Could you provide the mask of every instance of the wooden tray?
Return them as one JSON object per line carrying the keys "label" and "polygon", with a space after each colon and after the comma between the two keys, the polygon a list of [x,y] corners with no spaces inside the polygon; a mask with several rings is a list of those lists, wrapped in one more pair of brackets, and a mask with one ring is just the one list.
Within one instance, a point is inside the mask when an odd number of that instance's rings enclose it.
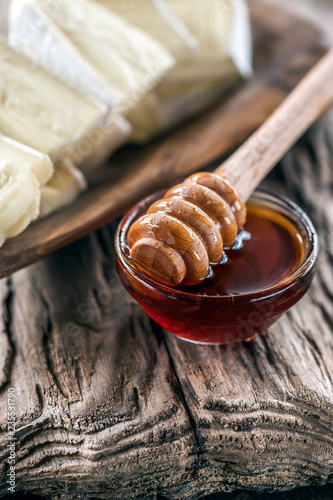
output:
{"label": "wooden tray", "polygon": [[225,154],[251,134],[287,95],[301,78],[317,61],[327,48],[321,34],[312,26],[286,12],[258,1],[253,1],[250,6],[254,32],[255,76],[251,81],[239,86],[229,98],[217,104],[210,110],[166,136],[144,147],[131,147],[119,152],[112,157],[108,166],[96,173],[88,191],[81,196],[74,204],[44,220],[38,221],[17,237],[6,242],[0,252],[0,278],[7,275],[78,239],[115,218],[143,197],[159,189],[167,187]]}

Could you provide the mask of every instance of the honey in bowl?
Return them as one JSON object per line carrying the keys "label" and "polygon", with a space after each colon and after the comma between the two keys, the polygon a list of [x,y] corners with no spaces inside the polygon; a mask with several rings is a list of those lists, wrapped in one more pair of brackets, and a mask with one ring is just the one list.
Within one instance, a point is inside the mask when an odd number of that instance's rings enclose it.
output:
{"label": "honey in bowl", "polygon": [[[304,259],[304,246],[303,237],[298,228],[282,215],[251,200],[247,205],[247,220],[243,231],[239,234],[238,243],[232,249],[226,250],[224,262],[212,268],[211,277],[191,287],[191,293],[205,294],[213,296],[236,295],[259,291],[276,284],[290,276],[300,266]],[[187,287],[177,287],[178,290],[189,291]]]}
{"label": "honey in bowl", "polygon": [[156,322],[169,331],[186,340],[199,343],[226,343],[249,340],[262,333],[284,312],[297,302],[307,290],[313,277],[317,253],[317,237],[312,224],[302,210],[293,203],[284,198],[261,191],[257,191],[247,204],[248,215],[244,230],[239,236],[240,244],[225,252],[225,262],[213,267],[211,277],[196,284],[173,287],[164,286],[148,277],[128,259],[126,247],[126,232],[131,223],[143,213],[146,207],[153,202],[157,195],[147,198],[128,213],[120,224],[116,238],[116,245],[119,274],[124,286],[132,296]]}

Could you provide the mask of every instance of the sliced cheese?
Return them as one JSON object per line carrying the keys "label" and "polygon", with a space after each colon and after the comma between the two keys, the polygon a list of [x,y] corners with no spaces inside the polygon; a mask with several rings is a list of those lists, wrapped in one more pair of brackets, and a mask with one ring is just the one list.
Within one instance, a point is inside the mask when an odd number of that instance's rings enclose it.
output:
{"label": "sliced cheese", "polygon": [[199,43],[197,52],[194,58],[188,61],[188,63],[177,67],[173,72],[172,79],[182,83],[191,83],[200,81],[207,82],[225,78],[232,69],[236,73],[246,77],[252,73],[251,58],[251,35],[249,18],[245,0],[213,0],[207,7],[207,0],[197,0],[193,2],[186,0],[165,0],[174,15],[178,17],[196,37]]}
{"label": "sliced cheese", "polygon": [[107,158],[126,141],[132,132],[132,128],[129,122],[122,117],[115,115],[111,115],[105,125],[92,131],[84,136],[81,140],[76,143],[74,147],[69,148],[69,153],[72,163],[80,168],[84,172],[95,168],[104,163]]}
{"label": "sliced cheese", "polygon": [[49,181],[41,190],[40,217],[44,217],[60,209],[73,202],[87,186],[86,180],[83,175],[78,169],[57,164],[56,164],[52,178]]}
{"label": "sliced cheese", "polygon": [[[133,25],[141,28],[154,38],[162,43],[174,57],[177,63],[193,56],[197,50],[198,42],[181,20],[174,16],[165,0],[126,0],[97,0],[112,12],[118,15]],[[152,136],[161,128],[159,115],[164,115],[160,100],[153,89],[146,97],[139,98],[136,106],[127,113],[127,117],[133,127],[133,132],[130,140],[141,142]]]}
{"label": "sliced cheese", "polygon": [[0,135],[0,247],[7,238],[13,237],[21,232],[34,220],[39,216],[40,207],[41,191],[43,187],[49,180],[53,174],[53,166],[49,157],[34,150],[7,137]]}
{"label": "sliced cheese", "polygon": [[34,66],[30,62],[7,47],[4,42],[0,39],[0,132],[41,152],[49,155],[53,161],[71,162],[75,152],[75,148],[82,140],[87,139],[106,123],[108,118],[107,108],[102,104],[92,101],[77,93],[43,70]]}
{"label": "sliced cheese", "polygon": [[252,75],[252,40],[249,16],[245,0],[213,0],[208,9],[206,0],[197,0],[191,4],[188,0],[165,0],[174,15],[178,17],[196,37],[199,43],[195,56],[177,65],[157,88],[157,94],[160,104],[158,116],[161,129],[171,127],[177,120],[177,113],[183,118],[198,111],[211,101],[227,86],[240,77],[247,78]]}
{"label": "sliced cheese", "polygon": [[[252,74],[251,52],[252,44],[249,17],[245,0],[197,0],[193,3],[189,0],[152,0],[144,1],[144,11],[149,3],[156,7],[155,16],[151,8],[149,18],[150,26],[145,26],[145,20],[140,17],[141,4],[134,0],[99,0],[129,21],[142,26],[158,38],[160,36],[154,32],[156,26],[161,32],[160,38],[168,49],[176,56],[177,64],[150,94],[134,109],[127,116],[133,127],[132,139],[136,141],[146,140],[158,131],[167,129],[184,119],[198,112],[215,101],[227,86],[240,77],[247,78]],[[187,58],[175,43],[176,37],[165,36],[161,28],[161,21],[157,13],[157,4],[163,4],[167,8],[171,18],[181,24],[197,43],[196,50],[187,52]],[[174,53],[178,51],[180,56]]]}
{"label": "sliced cheese", "polygon": [[174,64],[174,60],[168,51],[157,41],[141,30],[134,27],[96,2],[89,0],[76,0],[72,2],[65,0],[12,0],[9,27],[9,44],[15,49],[85,95],[104,100],[114,112],[120,107],[122,113],[131,109],[147,94]]}
{"label": "sliced cheese", "polygon": [[183,22],[173,14],[165,0],[98,0],[98,2],[133,25],[143,29],[147,33],[160,42],[166,47],[177,61],[188,58],[196,51],[198,43],[196,39],[190,32]]}

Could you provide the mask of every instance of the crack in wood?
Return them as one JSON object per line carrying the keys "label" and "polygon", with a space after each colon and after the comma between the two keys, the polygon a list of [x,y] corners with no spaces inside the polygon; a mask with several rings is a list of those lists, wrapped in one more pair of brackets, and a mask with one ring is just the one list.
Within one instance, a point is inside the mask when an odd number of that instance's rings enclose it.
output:
{"label": "crack in wood", "polygon": [[[43,413],[44,407],[44,400],[41,387],[40,386],[37,382],[35,386],[36,392],[36,393],[41,410],[42,414]],[[21,442],[22,444],[22,441]]]}
{"label": "crack in wood", "polygon": [[[170,352],[167,344],[164,339],[164,344],[169,356],[170,364],[174,375],[177,382],[177,385],[175,389],[177,389],[182,401],[188,417],[190,425],[193,431],[196,443],[194,451],[196,455],[198,460],[200,459],[200,451],[202,447],[201,441],[197,426],[195,419],[192,414],[191,409],[189,405],[180,379],[175,366]],[[163,335],[162,330],[159,326],[155,324],[154,332],[156,329],[160,329],[161,334]]]}
{"label": "crack in wood", "polygon": [[6,285],[6,293],[3,299],[2,304],[2,313],[3,329],[6,336],[7,337],[8,347],[3,364],[2,373],[2,380],[0,384],[0,394],[8,388],[10,381],[10,376],[16,353],[16,349],[13,337],[12,330],[12,323],[13,311],[12,313],[15,292],[12,283],[12,278],[10,277],[5,281]]}
{"label": "crack in wood", "polygon": [[42,333],[42,344],[48,371],[52,377],[53,380],[60,393],[64,398],[68,399],[69,396],[64,391],[59,380],[53,361],[51,351],[51,346],[53,335],[53,323],[52,323],[50,307],[48,303],[44,297],[41,291],[37,289],[39,293],[42,302],[45,308],[47,319],[46,325],[41,325]]}

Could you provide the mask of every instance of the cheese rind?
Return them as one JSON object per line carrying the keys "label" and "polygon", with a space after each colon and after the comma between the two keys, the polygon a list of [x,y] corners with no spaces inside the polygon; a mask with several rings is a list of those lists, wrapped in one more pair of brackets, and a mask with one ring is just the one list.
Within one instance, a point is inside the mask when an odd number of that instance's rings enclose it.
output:
{"label": "cheese rind", "polygon": [[110,92],[104,79],[84,57],[61,29],[43,9],[35,0],[12,0],[10,8],[8,43],[11,48],[23,55],[79,92],[98,99],[102,102],[105,101],[114,106],[115,99]]}
{"label": "cheese rind", "polygon": [[47,183],[53,174],[53,166],[49,157],[38,152],[5,136],[0,135],[0,247],[7,238],[14,237],[25,229],[39,215],[41,192],[43,185]]}
{"label": "cheese rind", "polygon": [[174,60],[168,51],[157,41],[141,30],[134,27],[96,2],[89,0],[78,0],[71,2],[64,0],[13,0],[10,11],[9,34],[9,44],[15,49],[87,96],[104,100],[114,112],[119,104],[129,110],[136,106],[137,102],[135,96],[137,92],[148,93],[174,64]]}
{"label": "cheese rind", "polygon": [[[208,9],[206,0],[141,0],[99,0],[93,3],[89,0],[78,0],[74,3],[66,0],[13,0],[12,6],[9,39],[12,46],[86,94],[102,99],[128,118],[133,128],[131,140],[143,142],[159,131],[167,129],[210,104],[223,89],[239,77],[248,77],[251,73],[251,38],[250,23],[245,0],[212,0]],[[156,60],[158,50],[142,40],[136,27],[142,28],[160,41],[176,60],[174,65],[165,58],[165,50],[159,53],[169,71],[150,70],[149,63]],[[34,29],[33,36],[26,37],[24,23],[27,18]],[[132,54],[137,67],[133,69],[132,62],[128,54]],[[120,48],[119,40],[127,40]],[[159,43],[159,50],[163,49]]]}
{"label": "cheese rind", "polygon": [[167,4],[164,0],[132,0],[98,0],[98,2],[134,26],[141,28],[168,49],[177,62],[189,57],[195,53],[197,49],[198,43],[196,39],[181,20],[174,15]]}
{"label": "cheese rind", "polygon": [[247,78],[252,75],[252,40],[249,16],[245,0],[213,0],[207,9],[207,0],[197,0],[191,4],[186,0],[165,0],[173,14],[179,18],[196,37],[198,41],[198,50],[193,57],[177,65],[161,83],[156,91],[160,103],[158,114],[160,128],[165,129],[173,125],[177,119],[177,113],[183,118],[197,112],[210,102],[227,86],[240,77]]}
{"label": "cheese rind", "polygon": [[[134,109],[129,112],[128,117],[133,126],[132,140],[143,141],[148,139],[156,132],[167,129],[210,105],[225,88],[240,77],[247,78],[252,74],[251,33],[249,17],[245,0],[212,0],[208,5],[207,0],[161,0],[173,17],[197,40],[196,51],[188,52],[186,58],[180,50],[181,57],[176,57],[177,63],[155,89]],[[144,23],[140,16],[140,5],[134,0],[98,0],[110,9],[139,25]],[[146,28],[152,34],[161,21],[156,9],[155,17]],[[173,36],[164,36],[163,43],[173,53],[175,45]],[[127,5],[132,5],[132,11],[125,10]],[[151,0],[151,4],[158,4],[160,0]],[[152,9],[150,15],[154,15]]]}
{"label": "cheese rind", "polygon": [[104,104],[92,101],[74,91],[40,68],[34,66],[27,60],[13,51],[0,39],[0,93],[2,97],[0,101],[0,132],[43,153],[48,154],[53,161],[72,163],[72,159],[75,154],[75,147],[83,140],[100,128],[105,126],[109,120],[108,109]]}
{"label": "cheese rind", "polygon": [[[193,78],[197,79],[196,83],[223,79],[228,71],[229,62],[234,68],[234,72],[248,78],[252,74],[251,53],[252,44],[251,39],[250,22],[245,0],[213,0],[207,9],[207,0],[197,0],[193,3],[186,0],[165,0],[173,14],[179,18],[196,37],[199,43],[197,52],[194,58],[188,61],[188,65],[178,65],[173,74],[173,79],[185,83],[193,83]],[[235,57],[235,54],[243,54],[242,58]]]}

